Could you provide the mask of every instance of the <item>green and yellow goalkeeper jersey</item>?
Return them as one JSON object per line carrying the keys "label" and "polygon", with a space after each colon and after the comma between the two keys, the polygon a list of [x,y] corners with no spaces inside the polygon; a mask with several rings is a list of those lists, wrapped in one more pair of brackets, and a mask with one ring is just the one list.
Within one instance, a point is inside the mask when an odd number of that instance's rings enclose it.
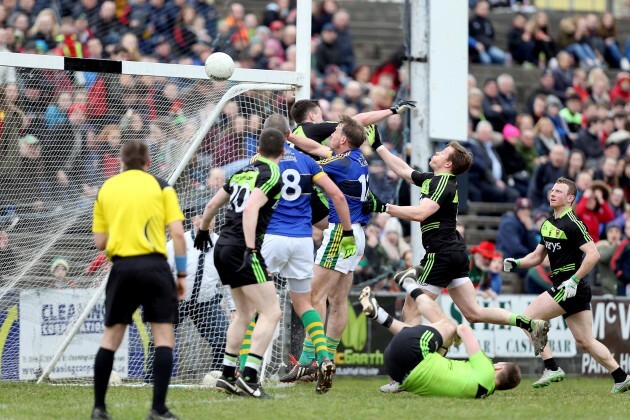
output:
{"label": "green and yellow goalkeeper jersey", "polygon": [[407,378],[403,381],[402,386],[406,391],[425,396],[440,396],[466,398],[484,398],[492,394],[495,390],[494,371],[493,362],[480,350],[465,361],[454,360],[448,359],[437,353],[431,353],[411,371]]}

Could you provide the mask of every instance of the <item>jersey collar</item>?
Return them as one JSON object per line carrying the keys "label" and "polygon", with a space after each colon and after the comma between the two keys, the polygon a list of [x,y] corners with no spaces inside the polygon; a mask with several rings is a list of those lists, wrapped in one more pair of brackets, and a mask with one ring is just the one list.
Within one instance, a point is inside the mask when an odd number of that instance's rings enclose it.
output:
{"label": "jersey collar", "polygon": [[565,215],[571,211],[572,211],[572,207],[571,206],[566,210],[563,213],[557,217],[554,216],[555,221],[556,220],[560,219],[565,216]]}

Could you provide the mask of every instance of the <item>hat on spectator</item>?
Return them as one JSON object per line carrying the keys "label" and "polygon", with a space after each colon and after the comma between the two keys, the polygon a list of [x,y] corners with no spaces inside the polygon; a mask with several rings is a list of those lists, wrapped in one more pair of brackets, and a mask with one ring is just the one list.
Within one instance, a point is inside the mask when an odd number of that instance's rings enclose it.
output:
{"label": "hat on spectator", "polygon": [[85,115],[86,111],[87,113],[86,106],[82,104],[74,104],[72,105],[71,105],[68,111],[68,115],[72,115],[73,113],[77,111],[82,111]]}
{"label": "hat on spectator", "polygon": [[612,143],[616,144],[623,143],[630,139],[630,132],[629,132],[625,130],[620,130],[614,132],[610,134],[606,140],[606,144],[610,144]]}
{"label": "hat on spectator", "polygon": [[20,147],[24,145],[25,144],[33,145],[34,144],[38,144],[39,142],[38,138],[32,135],[29,134],[25,136],[21,138],[20,138],[18,142]]}
{"label": "hat on spectator", "polygon": [[516,211],[524,209],[532,209],[532,201],[528,198],[524,197],[520,197],[516,199],[514,208],[515,210]]}
{"label": "hat on spectator", "polygon": [[546,99],[546,103],[548,107],[549,106],[554,105],[560,107],[558,108],[562,108],[562,103],[560,99],[556,96],[552,95],[548,95]]}
{"label": "hat on spectator", "polygon": [[52,274],[59,266],[65,267],[66,271],[70,270],[69,269],[69,265],[66,259],[60,257],[56,257],[53,261],[52,260],[51,267],[50,269]]}
{"label": "hat on spectator", "polygon": [[606,226],[605,233],[608,233],[610,230],[615,229],[622,230],[620,225],[615,223],[610,223]]}
{"label": "hat on spectator", "polygon": [[502,133],[504,138],[507,139],[514,137],[520,137],[521,133],[519,129],[515,126],[511,124],[506,124],[503,129]]}
{"label": "hat on spectator", "polygon": [[324,24],[322,28],[322,31],[337,31],[333,23],[327,22],[329,23]]}
{"label": "hat on spectator", "polygon": [[608,200],[610,193],[610,187],[602,180],[595,180],[594,182],[593,180],[591,187],[593,191],[600,190],[602,191],[603,198],[606,202]]}
{"label": "hat on spectator", "polygon": [[495,244],[489,241],[482,241],[476,246],[472,247],[471,252],[473,254],[478,253],[485,257],[490,259],[495,258],[500,256],[501,254],[496,251]]}
{"label": "hat on spectator", "polygon": [[285,25],[284,24],[282,21],[277,20],[270,23],[269,27],[272,31],[279,30],[283,29]]}

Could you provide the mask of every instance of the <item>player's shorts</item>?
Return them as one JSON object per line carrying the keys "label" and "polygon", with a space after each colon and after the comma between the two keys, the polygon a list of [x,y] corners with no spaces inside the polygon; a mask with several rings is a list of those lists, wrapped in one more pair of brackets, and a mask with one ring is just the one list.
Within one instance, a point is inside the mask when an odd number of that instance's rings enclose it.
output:
{"label": "player's shorts", "polygon": [[240,271],[238,271],[243,263],[243,256],[246,249],[245,245],[221,245],[217,244],[214,248],[214,259],[216,268],[223,285],[230,286],[232,289],[249,285],[265,283],[270,280],[264,258],[259,252],[252,257],[252,262],[248,264]]}
{"label": "player's shorts", "polygon": [[547,291],[551,296],[566,312],[562,317],[566,318],[579,312],[591,310],[590,301],[591,303],[592,293],[590,285],[583,281],[578,284],[576,295],[573,297],[562,301],[561,299],[564,295],[564,289],[559,289],[555,286],[552,287]]}
{"label": "player's shorts", "polygon": [[328,229],[324,230],[322,243],[317,252],[315,263],[319,266],[337,271],[346,274],[354,270],[358,265],[363,255],[365,246],[365,235],[362,226],[358,223],[351,224],[357,248],[356,254],[346,259],[340,257],[340,245],[343,235],[343,228],[341,224],[329,223]]}
{"label": "player's shorts", "polygon": [[315,185],[311,194],[311,201],[312,219],[311,224],[314,225],[321,221],[329,215],[329,206],[328,201],[326,197],[320,189]]}
{"label": "player's shorts", "polygon": [[178,304],[175,280],[165,257],[161,254],[152,254],[143,256],[127,257],[114,257],[112,266],[106,286],[105,311],[105,323],[107,327],[117,324],[131,324],[133,314],[141,304],[143,308],[143,318],[145,322],[166,323],[173,323],[177,322]]}
{"label": "player's shorts", "polygon": [[291,237],[269,234],[265,234],[261,252],[267,265],[269,272],[273,274],[278,274],[282,277],[289,279],[294,279],[310,281],[313,277],[313,268],[314,245],[312,237]]}
{"label": "player's shorts", "polygon": [[418,280],[419,285],[423,289],[436,294],[440,294],[443,288],[452,288],[457,287],[469,280],[469,260],[466,250],[461,251],[441,251],[437,253],[426,253],[421,263],[424,269],[423,273]]}
{"label": "player's shorts", "polygon": [[394,336],[384,351],[384,362],[386,371],[391,378],[397,382],[402,383],[409,373],[429,354],[437,351],[443,345],[443,338],[439,332],[434,328],[426,325],[420,325],[416,326],[403,328],[399,333]]}

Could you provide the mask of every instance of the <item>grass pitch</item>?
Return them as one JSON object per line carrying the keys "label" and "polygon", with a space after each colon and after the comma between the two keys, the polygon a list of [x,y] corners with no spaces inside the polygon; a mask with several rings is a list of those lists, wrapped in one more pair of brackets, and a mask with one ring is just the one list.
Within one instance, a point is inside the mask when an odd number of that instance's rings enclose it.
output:
{"label": "grass pitch", "polygon": [[[276,399],[263,401],[237,397],[230,397],[210,389],[170,388],[167,402],[170,409],[182,419],[220,418],[264,419],[352,419],[457,418],[510,419],[630,419],[630,393],[613,395],[609,393],[612,383],[611,377],[572,377],[543,389],[536,390],[530,387],[535,378],[526,378],[515,390],[499,392],[484,400],[473,400],[438,398],[424,398],[406,393],[387,395],[379,392],[378,387],[388,381],[384,378],[338,378],[334,380],[333,388],[325,395],[316,395],[314,391],[315,384],[300,384],[290,387],[266,388]],[[84,419],[89,417],[93,399],[91,387],[36,385],[32,383],[0,383],[0,419],[40,419],[47,418]],[[150,407],[151,387],[110,387],[107,398],[108,410],[115,419],[144,419]]]}

